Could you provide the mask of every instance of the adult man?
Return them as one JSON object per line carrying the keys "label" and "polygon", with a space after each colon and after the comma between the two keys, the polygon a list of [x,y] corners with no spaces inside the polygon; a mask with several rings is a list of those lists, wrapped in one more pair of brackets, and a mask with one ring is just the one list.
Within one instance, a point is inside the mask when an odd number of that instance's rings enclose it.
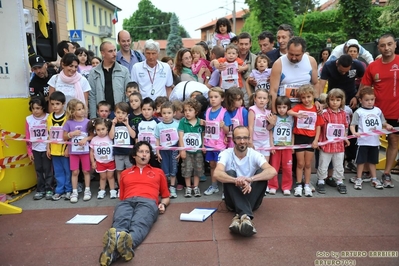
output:
{"label": "adult man", "polygon": [[[334,88],[338,88],[342,89],[345,93],[346,99],[346,105],[349,105],[352,109],[356,107],[358,103],[355,96],[357,91],[355,81],[356,78],[362,78],[364,74],[365,70],[364,66],[361,62],[357,60],[353,60],[351,56],[346,54],[340,56],[337,60],[333,61],[329,61],[325,63],[322,70],[319,87],[321,90],[325,85],[328,80],[328,91]],[[319,94],[322,92],[320,90]]]}
{"label": "adult man", "polygon": [[277,34],[277,41],[279,46],[278,49],[276,49],[272,50],[265,54],[269,57],[270,61],[271,59],[271,63],[268,67],[272,67],[275,61],[281,56],[286,54],[287,52],[287,44],[289,40],[293,37],[293,31],[291,26],[287,24],[282,24],[278,27]]}
{"label": "adult man", "polygon": [[71,42],[64,40],[57,44],[57,54],[62,58],[65,54],[66,53],[74,53],[76,49],[74,45]]}
{"label": "adult man", "polygon": [[[371,63],[367,68],[364,76],[363,76],[357,96],[364,86],[373,86],[375,94],[375,106],[380,108],[388,124],[390,124],[394,127],[398,127],[399,123],[398,119],[399,109],[399,56],[395,54],[396,43],[392,34],[383,34],[378,41],[378,49],[382,56],[380,60],[377,60]],[[386,188],[393,188],[394,186],[391,179],[390,172],[398,153],[399,133],[394,133],[387,136],[388,146],[386,152],[386,163],[383,175],[382,176],[383,186]]]}
{"label": "adult man", "polygon": [[361,57],[369,64],[374,61],[372,56],[371,53],[361,46],[356,39],[351,39],[346,42],[335,47],[327,61],[334,61],[338,58],[343,54],[346,54],[350,45],[357,45],[359,48],[359,56]]}
{"label": "adult man", "polygon": [[257,54],[265,54],[265,55],[270,51],[274,49],[274,36],[271,32],[267,31],[263,31],[262,33],[258,35],[258,43],[260,48],[260,52]]}
{"label": "adult man", "polygon": [[[136,143],[130,153],[130,161],[134,166],[123,171],[121,175],[120,184],[120,202],[116,205],[113,217],[113,223],[111,228],[107,230],[103,237],[103,250],[99,257],[100,265],[107,266],[121,256],[125,261],[129,261],[134,257],[134,253],[133,249],[138,247],[148,234],[152,226],[157,221],[158,213],[163,214],[169,203],[169,192],[167,184],[166,177],[161,169],[152,167],[149,163],[150,159],[154,156],[151,145],[147,142],[141,141]],[[159,202],[159,194],[162,200]]]}
{"label": "adult man", "polygon": [[227,149],[221,152],[219,156],[217,165],[214,172],[215,178],[224,184],[224,189],[225,201],[227,208],[235,212],[235,215],[229,228],[234,233],[238,233],[244,236],[251,236],[257,232],[252,222],[253,217],[253,212],[261,205],[267,185],[267,181],[277,174],[275,169],[269,165],[262,154],[248,147],[248,142],[250,138],[248,129],[243,126],[238,126],[233,131],[233,140],[236,147]]}
{"label": "adult man", "polygon": [[287,54],[284,55],[277,59],[272,68],[270,80],[270,93],[272,97],[272,112],[276,113],[275,101],[278,95],[284,95],[290,98],[291,102],[296,103],[300,101],[296,96],[296,90],[302,85],[309,84],[313,84],[315,88],[315,98],[319,96],[317,65],[316,60],[312,57],[306,54],[306,43],[304,39],[300,37],[293,37],[288,41],[287,48]]}
{"label": "adult man", "polygon": [[42,56],[38,55],[34,55],[29,57],[29,61],[31,69],[34,74],[29,84],[29,88],[30,96],[38,96],[45,97],[46,101],[47,99],[49,92],[49,87],[47,83],[50,79],[57,72],[52,68],[48,68],[46,62]]}
{"label": "adult man", "polygon": [[90,71],[88,79],[91,89],[89,96],[89,102],[90,118],[96,118],[96,107],[97,103],[104,100],[111,105],[111,110],[113,110],[116,103],[122,102],[126,101],[125,90],[127,84],[130,80],[130,77],[128,69],[116,62],[116,50],[115,45],[110,42],[106,41],[100,45],[100,50],[103,60],[102,62]]}
{"label": "adult man", "polygon": [[173,84],[173,76],[169,65],[158,60],[158,56],[160,51],[159,43],[155,41],[151,39],[147,40],[144,46],[145,61],[138,63],[134,64],[131,73],[131,80],[137,82],[139,86],[140,92],[143,98],[148,97],[152,98],[154,100],[159,96],[169,96],[171,92]]}
{"label": "adult man", "polygon": [[120,50],[117,52],[116,57],[117,62],[129,69],[129,73],[131,73],[132,68],[134,64],[140,62],[144,60],[144,55],[140,52],[131,49],[131,37],[129,32],[125,30],[121,30],[118,34],[117,41],[118,39],[118,43],[120,46]]}

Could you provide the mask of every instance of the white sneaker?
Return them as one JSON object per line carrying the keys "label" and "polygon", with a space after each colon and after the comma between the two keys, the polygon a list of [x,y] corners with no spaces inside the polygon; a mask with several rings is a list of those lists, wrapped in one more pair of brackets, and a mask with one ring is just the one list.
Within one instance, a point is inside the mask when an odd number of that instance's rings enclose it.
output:
{"label": "white sneaker", "polygon": [[90,200],[92,195],[90,190],[86,190],[85,189],[84,194],[83,200],[86,201]]}
{"label": "white sneaker", "polygon": [[219,192],[219,191],[218,187],[214,187],[211,185],[204,193],[204,195],[211,195],[215,193]]}
{"label": "white sneaker", "polygon": [[283,193],[284,196],[290,196],[291,194],[290,190],[284,190]]}
{"label": "white sneaker", "polygon": [[296,197],[301,197],[302,195],[302,189],[303,191],[302,186],[297,186],[296,188],[295,186],[294,195]]}
{"label": "white sneaker", "polygon": [[358,190],[362,190],[362,186],[363,180],[360,178],[356,178],[354,184],[354,189]]}
{"label": "white sneaker", "polygon": [[312,190],[310,186],[305,186],[304,189],[304,193],[306,197],[310,197],[314,196],[312,194]]}
{"label": "white sneaker", "polygon": [[70,197],[70,202],[73,203],[77,203],[78,201],[78,193],[72,193]]}
{"label": "white sneaker", "polygon": [[276,189],[272,189],[274,188],[268,190],[270,191],[268,193],[271,195],[275,195],[276,193]]}
{"label": "white sneaker", "polygon": [[117,191],[115,190],[110,190],[110,199],[116,199],[117,197]]}
{"label": "white sneaker", "polygon": [[100,190],[98,193],[97,199],[104,199],[104,198],[106,194],[105,190]]}

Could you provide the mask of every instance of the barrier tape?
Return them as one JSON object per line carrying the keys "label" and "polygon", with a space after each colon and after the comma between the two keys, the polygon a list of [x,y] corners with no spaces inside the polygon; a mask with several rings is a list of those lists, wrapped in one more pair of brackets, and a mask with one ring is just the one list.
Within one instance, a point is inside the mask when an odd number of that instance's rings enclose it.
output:
{"label": "barrier tape", "polygon": [[[273,150],[296,149],[312,148],[311,144],[299,144],[301,145],[277,146],[271,147],[257,148],[257,150],[263,150],[268,151]],[[196,150],[211,151],[221,151],[220,149],[208,148],[199,148],[177,147],[170,147],[156,146],[155,149],[160,150],[184,150],[189,151],[193,150],[198,151]],[[395,127],[389,131],[384,129],[380,130],[374,130],[370,132],[364,133],[360,133],[360,136],[367,136],[386,135],[394,133],[399,132],[399,127]],[[74,143],[65,141],[43,140],[35,140],[20,138],[11,138],[11,140],[29,142],[41,143],[60,144],[76,144]],[[353,135],[348,136],[336,138],[322,142],[317,143],[319,146],[323,146],[327,144],[339,142],[346,140],[352,139],[357,137]],[[112,147],[125,148],[133,148],[133,145],[111,145]]]}
{"label": "barrier tape", "polygon": [[0,169],[10,169],[22,167],[28,166],[33,164],[32,160],[31,162],[24,164],[12,164],[4,165],[0,165]]}
{"label": "barrier tape", "polygon": [[28,157],[28,154],[20,154],[22,155],[13,156],[2,158],[0,160],[0,166],[9,164],[17,161],[20,160],[24,159]]}

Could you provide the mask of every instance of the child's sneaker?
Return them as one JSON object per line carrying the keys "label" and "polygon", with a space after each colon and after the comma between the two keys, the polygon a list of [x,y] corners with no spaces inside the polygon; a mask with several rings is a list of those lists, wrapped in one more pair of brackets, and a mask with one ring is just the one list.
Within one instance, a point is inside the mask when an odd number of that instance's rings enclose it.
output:
{"label": "child's sneaker", "polygon": [[53,195],[52,198],[53,201],[57,201],[61,199],[62,197],[62,195],[57,193]]}
{"label": "child's sneaker", "polygon": [[371,186],[375,187],[377,189],[382,189],[384,188],[379,179],[375,178],[376,179],[372,179],[371,182]]}
{"label": "child's sneaker", "polygon": [[276,193],[276,189],[272,188],[273,189],[269,189],[269,194],[271,195],[275,195]]}
{"label": "child's sneaker", "polygon": [[291,194],[290,190],[284,190],[283,193],[284,196],[290,196]]}
{"label": "child's sneaker", "polygon": [[211,195],[215,193],[219,192],[219,191],[218,187],[214,187],[211,185],[204,193],[204,195]]}
{"label": "child's sneaker", "polygon": [[117,197],[117,192],[114,188],[114,190],[110,190],[110,199],[116,199]]}
{"label": "child's sneaker", "polygon": [[[106,191],[104,190],[100,190],[98,193],[97,199],[104,199],[106,194]],[[86,192],[85,195],[86,197]]]}
{"label": "child's sneaker", "polygon": [[295,197],[301,197],[302,195],[302,190],[303,190],[301,185],[299,185],[295,187],[294,194]]}
{"label": "child's sneaker", "polygon": [[71,196],[71,192],[66,192],[64,198],[64,200],[70,200]]}
{"label": "child's sneaker", "polygon": [[394,188],[394,184],[392,182],[391,175],[389,174],[383,174],[381,179],[382,179],[384,189],[385,188]]}
{"label": "child's sneaker", "polygon": [[170,194],[170,198],[177,198],[176,188],[172,186],[169,187]]}
{"label": "child's sneaker", "polygon": [[192,194],[192,190],[191,187],[186,187],[185,193],[184,197],[189,198],[191,198]]}
{"label": "child's sneaker", "polygon": [[195,187],[194,190],[194,197],[201,197],[201,193],[199,188],[197,187]]}
{"label": "child's sneaker", "polygon": [[313,196],[311,187],[309,186],[305,186],[304,189],[304,195],[307,197],[311,197]]}
{"label": "child's sneaker", "polygon": [[45,196],[46,200],[52,200],[53,194],[53,192],[51,191],[47,191]]}
{"label": "child's sneaker", "polygon": [[316,191],[321,194],[325,194],[326,193],[324,181],[322,184],[320,181],[317,181],[316,186]]}
{"label": "child's sneaker", "polygon": [[92,195],[90,190],[86,190],[85,189],[84,194],[83,200],[86,201],[90,200]]}
{"label": "child's sneaker", "polygon": [[72,193],[70,197],[70,202],[73,203],[77,203],[78,201],[78,193]]}
{"label": "child's sneaker", "polygon": [[36,192],[33,198],[35,200],[41,200],[45,195],[45,193],[43,192]]}
{"label": "child's sneaker", "polygon": [[346,194],[347,192],[346,186],[342,183],[338,184],[337,185],[337,189],[340,194]]}
{"label": "child's sneaker", "polygon": [[[353,181],[355,181],[354,184],[354,189],[358,190],[362,190],[362,184],[363,180],[361,178],[357,178]],[[351,181],[352,183],[352,179],[351,177]]]}

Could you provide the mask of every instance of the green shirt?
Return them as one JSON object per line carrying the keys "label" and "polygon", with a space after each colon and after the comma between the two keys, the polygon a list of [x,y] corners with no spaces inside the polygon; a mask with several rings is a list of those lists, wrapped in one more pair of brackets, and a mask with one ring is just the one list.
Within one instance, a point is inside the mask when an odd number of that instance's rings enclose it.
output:
{"label": "green shirt", "polygon": [[[200,120],[198,117],[196,124],[193,126],[185,117],[180,120],[178,128],[179,133],[180,132],[184,132],[185,136],[183,140],[184,146],[187,147],[202,147],[202,134],[204,130],[204,127],[200,125]],[[203,151],[199,150],[195,150],[197,151],[186,151],[189,152],[196,153],[200,153]],[[194,134],[189,134],[191,133],[196,133]]]}

